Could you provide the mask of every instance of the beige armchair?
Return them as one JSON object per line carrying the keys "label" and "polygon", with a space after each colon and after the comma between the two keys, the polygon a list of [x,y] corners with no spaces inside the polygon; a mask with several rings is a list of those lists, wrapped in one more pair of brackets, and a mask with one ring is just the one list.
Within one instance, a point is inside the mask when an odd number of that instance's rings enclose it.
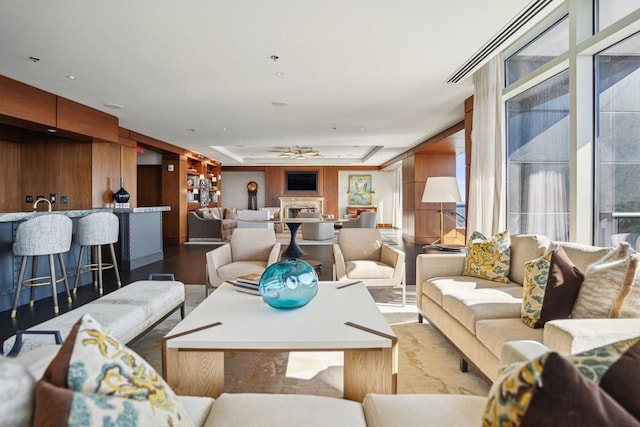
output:
{"label": "beige armchair", "polygon": [[402,287],[402,303],[404,307],[406,303],[405,262],[405,253],[382,242],[382,238],[378,229],[354,228],[340,230],[337,243],[333,245],[333,255],[334,263],[333,268],[334,280],[360,280],[368,287]]}
{"label": "beige armchair", "polygon": [[267,267],[279,260],[281,244],[276,241],[274,229],[237,228],[233,232],[229,243],[223,245],[211,251],[206,254],[206,275],[205,292],[207,296],[210,289],[215,288],[227,280],[233,280],[239,276],[256,273],[261,275]]}
{"label": "beige armchair", "polygon": [[[333,239],[334,235],[334,226],[333,222],[320,222],[316,223],[304,223],[301,226],[303,240],[324,240]],[[298,218],[317,218],[322,221],[323,217],[320,212],[298,212]]]}
{"label": "beige armchair", "polygon": [[376,220],[377,218],[377,212],[372,212],[364,211],[366,212],[361,212],[360,216],[354,219],[351,219],[342,223],[342,228],[371,228],[375,229],[377,226]]}

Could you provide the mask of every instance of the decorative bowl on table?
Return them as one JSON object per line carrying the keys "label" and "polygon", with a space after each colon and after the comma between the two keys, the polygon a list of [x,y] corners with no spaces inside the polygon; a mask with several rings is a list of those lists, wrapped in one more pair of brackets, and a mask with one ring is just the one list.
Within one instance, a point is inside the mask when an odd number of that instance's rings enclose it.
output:
{"label": "decorative bowl on table", "polygon": [[296,259],[288,259],[272,264],[265,270],[260,279],[259,284],[259,291],[264,301],[274,308],[285,309],[301,307],[305,305],[314,298],[318,290],[318,278],[316,273],[312,266],[302,260]]}

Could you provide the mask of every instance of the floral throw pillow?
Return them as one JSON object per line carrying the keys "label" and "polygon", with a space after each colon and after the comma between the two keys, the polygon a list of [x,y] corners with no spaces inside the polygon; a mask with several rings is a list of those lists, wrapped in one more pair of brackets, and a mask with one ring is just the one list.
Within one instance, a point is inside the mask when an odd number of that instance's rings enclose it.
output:
{"label": "floral throw pillow", "polygon": [[569,318],[583,280],[584,276],[573,264],[567,256],[562,247],[558,247],[541,257],[525,263],[524,268],[523,298],[521,316],[523,323],[532,328],[542,328],[547,321],[557,319],[564,319]]}
{"label": "floral throw pillow", "polygon": [[108,333],[105,328],[86,313],[74,326],[57,355],[53,360],[36,386],[36,397],[34,425],[120,425],[191,426],[192,422],[177,400],[174,392],[147,362]]}
{"label": "floral throw pillow", "polygon": [[509,279],[511,249],[510,248],[510,235],[508,231],[496,234],[490,238],[485,237],[482,233],[475,231],[472,234],[467,245],[464,269],[463,275],[481,278],[499,282],[508,283]]}
{"label": "floral throw pillow", "polygon": [[548,426],[570,425],[591,427],[609,425],[639,426],[640,405],[635,397],[640,391],[640,366],[637,362],[640,352],[640,337],[602,347],[570,357],[564,357],[555,352],[549,352],[526,363],[517,363],[507,367],[492,386],[483,415],[483,426],[543,427]]}

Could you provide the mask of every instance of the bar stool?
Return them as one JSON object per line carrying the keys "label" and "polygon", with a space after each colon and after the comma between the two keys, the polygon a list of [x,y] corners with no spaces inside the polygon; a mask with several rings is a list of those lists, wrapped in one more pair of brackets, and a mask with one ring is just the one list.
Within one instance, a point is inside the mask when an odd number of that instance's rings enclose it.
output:
{"label": "bar stool", "polygon": [[[93,272],[93,279],[94,287],[97,287],[100,295],[103,295],[103,283],[102,270],[113,268],[116,275],[118,288],[121,287],[121,282],[113,243],[117,242],[119,231],[119,219],[115,214],[107,212],[96,212],[88,215],[78,220],[75,238],[76,243],[80,245],[80,251],[73,291],[76,294],[81,269]],[[94,249],[94,262],[86,265],[81,265],[82,259],[84,252],[87,247]],[[112,263],[103,263],[101,245],[109,245],[112,261]]]}
{"label": "bar stool", "polygon": [[[54,303],[54,313],[58,315],[59,311],[56,286],[60,281],[64,282],[68,301],[72,302],[64,261],[61,254],[70,250],[72,235],[72,221],[68,217],[58,214],[47,214],[23,222],[17,228],[15,241],[13,245],[13,253],[22,257],[18,280],[11,317],[16,317],[20,294],[23,286],[31,286],[30,299],[30,306],[33,307],[35,286],[51,285]],[[47,255],[49,260],[50,276],[35,277],[37,273],[37,256]],[[32,256],[32,279],[24,280],[27,258]],[[58,260],[62,276],[57,278],[54,262],[54,255],[58,255]]]}

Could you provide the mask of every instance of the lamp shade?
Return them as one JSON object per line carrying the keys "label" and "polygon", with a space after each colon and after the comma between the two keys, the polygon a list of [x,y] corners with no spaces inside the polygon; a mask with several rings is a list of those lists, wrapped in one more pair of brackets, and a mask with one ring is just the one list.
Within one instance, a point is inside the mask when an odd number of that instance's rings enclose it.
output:
{"label": "lamp shade", "polygon": [[422,198],[422,203],[458,203],[462,201],[457,183],[457,179],[454,177],[429,177],[426,182],[426,183]]}

